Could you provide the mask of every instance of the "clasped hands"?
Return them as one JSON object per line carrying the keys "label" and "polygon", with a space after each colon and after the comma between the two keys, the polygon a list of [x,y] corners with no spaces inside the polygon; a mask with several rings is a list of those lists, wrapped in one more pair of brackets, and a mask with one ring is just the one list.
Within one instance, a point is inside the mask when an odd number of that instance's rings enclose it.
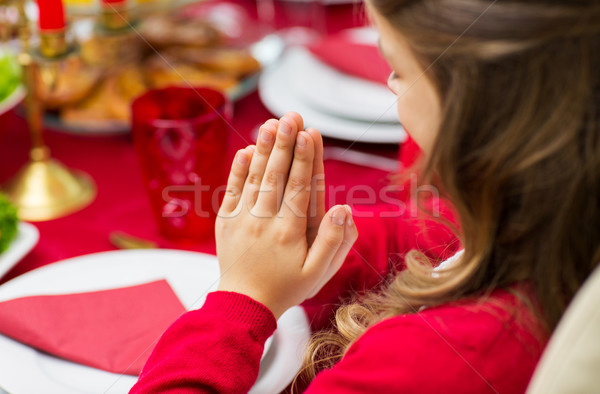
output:
{"label": "clasped hands", "polygon": [[218,290],[242,293],[265,305],[278,318],[288,309],[315,295],[339,269],[358,235],[349,206],[336,205],[325,213],[323,162],[323,144],[321,134],[315,129],[303,130],[303,121],[300,115],[291,111],[279,120],[271,119],[261,126],[256,145],[238,151],[234,159],[228,181],[227,188],[216,222],[217,255],[222,273]]}

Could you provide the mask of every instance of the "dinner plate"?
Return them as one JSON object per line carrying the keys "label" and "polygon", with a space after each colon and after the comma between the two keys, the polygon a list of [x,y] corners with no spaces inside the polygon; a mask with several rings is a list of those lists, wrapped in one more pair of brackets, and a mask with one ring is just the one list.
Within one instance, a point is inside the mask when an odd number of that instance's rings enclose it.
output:
{"label": "dinner plate", "polygon": [[[283,50],[283,41],[276,34],[266,35],[256,35],[255,30],[261,31],[264,27],[255,24],[249,25],[243,23],[243,18],[247,18],[242,7],[231,5],[215,3],[209,7],[204,5],[204,12],[199,14],[216,24],[224,22],[223,17],[232,16],[227,20],[227,24],[234,24],[240,32],[240,37],[234,42],[235,46],[240,45],[247,48],[260,64],[262,68],[269,66],[280,56]],[[61,119],[59,114],[47,111],[44,115],[44,124],[48,127],[58,131],[70,134],[99,136],[125,134],[130,132],[132,124],[128,121],[118,120],[91,120],[65,121]],[[228,99],[233,102],[240,100],[256,90],[261,70],[246,77],[224,92]],[[93,37],[95,25],[93,19],[82,19],[73,23],[71,29],[74,35],[81,43]],[[190,2],[182,1],[180,5]],[[222,19],[215,19],[215,15]],[[203,4],[197,3],[201,8]]]}
{"label": "dinner plate", "polygon": [[[45,266],[20,276],[0,286],[0,301],[26,296],[86,292],[141,284],[160,279],[166,279],[186,309],[197,309],[202,305],[208,292],[216,290],[218,283],[219,267],[215,256],[184,251],[156,249],[152,250],[136,250],[114,251],[81,256]],[[85,366],[54,357],[4,336],[0,335],[0,386],[12,394],[41,393],[49,394],[102,393],[127,393],[137,380],[134,376],[116,374]],[[310,335],[309,325],[302,307],[294,307],[281,316],[269,347],[262,358],[259,376],[250,393],[265,393],[280,392],[290,383],[302,364],[302,355]]]}
{"label": "dinner plate", "polygon": [[[296,111],[302,115],[306,126],[317,128],[324,136],[357,142],[376,143],[399,143],[405,141],[407,136],[402,126],[398,123],[387,123],[363,121],[335,115],[326,111],[311,103],[307,103],[303,97],[299,95],[294,86],[298,84],[292,80],[298,77],[296,73],[298,72],[295,62],[302,57],[305,57],[304,49],[291,47],[285,52],[279,62],[264,70],[259,81],[259,95],[264,105],[275,115],[279,117],[290,111]],[[382,114],[390,109],[386,107],[381,109]],[[337,100],[344,100],[339,95]],[[301,79],[300,83],[307,82]]]}
{"label": "dinner plate", "polygon": [[352,76],[341,72],[321,61],[308,50],[301,47],[297,47],[290,50],[290,55],[289,63],[292,86],[297,95],[307,104],[320,110],[337,116],[369,122],[391,123],[395,124],[399,123],[396,104],[397,98],[385,85]]}
{"label": "dinner plate", "polygon": [[[58,131],[70,134],[85,135],[96,135],[94,136],[125,134],[130,132],[131,128],[130,122],[115,120],[89,121],[63,121],[58,114],[52,113],[46,113],[44,116],[44,124],[48,127]],[[224,93],[233,103],[243,98],[256,89],[258,82],[258,73],[246,78]]]}
{"label": "dinner plate", "polygon": [[374,27],[370,26],[362,26],[364,27],[359,27],[347,29],[343,31],[343,33],[347,39],[356,43],[366,45],[371,45],[377,47],[379,38],[379,33]]}
{"label": "dinner plate", "polygon": [[[52,113],[46,113],[44,116],[44,124],[48,127],[54,130],[70,134],[85,135],[96,135],[94,136],[109,135],[126,134],[130,132],[131,126],[130,122],[115,120],[89,121],[63,121],[58,114]],[[252,75],[241,81],[229,90],[225,92],[226,96],[233,102],[241,99],[256,89],[258,79],[258,75]]]}
{"label": "dinner plate", "polygon": [[39,231],[34,225],[23,222],[19,222],[18,227],[17,234],[15,238],[4,252],[0,253],[0,278],[4,275],[22,259],[26,255],[30,252],[37,243],[39,239]]}

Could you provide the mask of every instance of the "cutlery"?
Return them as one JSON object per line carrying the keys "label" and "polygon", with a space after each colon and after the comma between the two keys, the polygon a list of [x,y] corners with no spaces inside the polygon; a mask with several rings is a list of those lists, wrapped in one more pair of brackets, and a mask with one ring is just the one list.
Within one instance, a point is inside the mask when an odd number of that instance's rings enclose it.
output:
{"label": "cutlery", "polygon": [[400,164],[397,160],[377,155],[344,148],[330,146],[332,147],[324,147],[323,156],[324,154],[324,160],[334,160],[376,169],[388,172],[400,170]]}
{"label": "cutlery", "polygon": [[154,242],[148,240],[133,236],[123,232],[116,231],[109,234],[109,239],[112,245],[120,249],[149,249],[158,248],[158,245]]}

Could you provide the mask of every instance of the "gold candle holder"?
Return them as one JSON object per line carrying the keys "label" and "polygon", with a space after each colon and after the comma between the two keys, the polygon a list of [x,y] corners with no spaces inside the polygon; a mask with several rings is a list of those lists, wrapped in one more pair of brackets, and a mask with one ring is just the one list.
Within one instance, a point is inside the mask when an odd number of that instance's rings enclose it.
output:
{"label": "gold candle holder", "polygon": [[113,5],[105,4],[102,8],[102,13],[100,23],[103,29],[110,31],[118,31],[128,29],[130,24],[130,17],[129,12],[125,5]]}
{"label": "gold candle holder", "polygon": [[[27,113],[27,119],[31,136],[31,147],[29,160],[11,180],[2,189],[17,207],[20,219],[28,221],[43,221],[59,218],[79,210],[90,204],[96,196],[96,188],[91,178],[83,172],[71,170],[50,157],[50,152],[43,139],[43,108],[37,93],[38,66],[30,50],[30,42],[31,34],[28,20],[25,13],[24,0],[20,0],[18,4],[19,10],[19,34],[23,49],[19,56],[19,61],[23,69],[24,83],[27,89],[26,105]],[[39,53],[50,62],[67,55],[68,47],[65,37],[64,30],[41,35]]]}
{"label": "gold candle holder", "polygon": [[68,51],[67,42],[64,29],[50,32],[44,32],[40,34],[40,44],[39,51],[42,56],[49,59],[59,58],[65,55]]}

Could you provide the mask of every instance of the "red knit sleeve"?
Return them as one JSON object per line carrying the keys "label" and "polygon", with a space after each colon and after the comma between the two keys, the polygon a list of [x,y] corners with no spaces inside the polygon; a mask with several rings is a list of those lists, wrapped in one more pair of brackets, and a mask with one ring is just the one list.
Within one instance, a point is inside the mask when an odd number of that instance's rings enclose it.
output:
{"label": "red knit sleeve", "polygon": [[251,388],[257,378],[265,341],[276,329],[276,321],[270,310],[251,298],[241,294],[230,292],[214,292],[208,294],[206,301],[201,309],[185,313],[167,329],[158,342],[146,363],[136,385],[132,388],[131,393],[167,392],[186,393],[219,392],[223,393],[246,392]]}

